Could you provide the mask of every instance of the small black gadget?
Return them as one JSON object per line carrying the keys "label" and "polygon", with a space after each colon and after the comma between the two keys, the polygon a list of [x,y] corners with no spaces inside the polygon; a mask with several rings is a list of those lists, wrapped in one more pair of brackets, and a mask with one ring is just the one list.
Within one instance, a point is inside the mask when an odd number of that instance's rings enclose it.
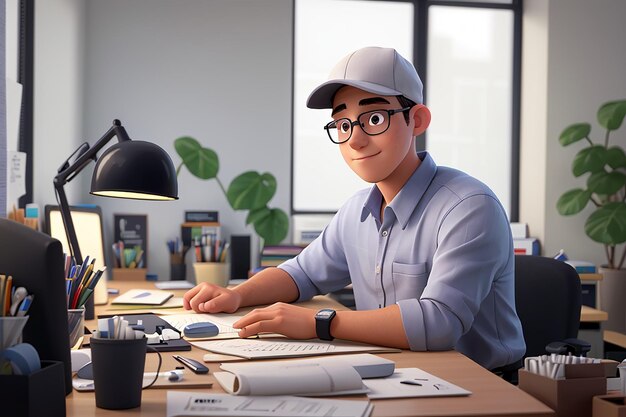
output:
{"label": "small black gadget", "polygon": [[330,332],[330,328],[332,320],[336,315],[336,311],[331,309],[322,309],[317,312],[315,316],[316,324],[316,329],[317,337],[322,340],[332,341],[334,338]]}

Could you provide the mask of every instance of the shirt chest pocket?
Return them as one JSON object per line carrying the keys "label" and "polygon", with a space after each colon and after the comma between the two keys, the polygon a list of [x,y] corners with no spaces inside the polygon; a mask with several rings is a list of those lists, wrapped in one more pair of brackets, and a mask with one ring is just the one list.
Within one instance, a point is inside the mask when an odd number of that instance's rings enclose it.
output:
{"label": "shirt chest pocket", "polygon": [[426,267],[426,263],[408,264],[397,262],[392,262],[392,278],[395,290],[396,300],[399,300],[411,298],[419,298],[423,291],[428,281],[428,273]]}

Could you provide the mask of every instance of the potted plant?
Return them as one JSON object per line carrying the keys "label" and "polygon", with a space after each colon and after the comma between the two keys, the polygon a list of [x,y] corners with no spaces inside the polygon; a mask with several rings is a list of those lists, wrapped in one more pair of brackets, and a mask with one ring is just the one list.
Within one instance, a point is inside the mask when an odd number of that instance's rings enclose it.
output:
{"label": "potted plant", "polygon": [[203,147],[197,140],[188,136],[175,139],[174,146],[182,161],[177,168],[177,176],[184,165],[192,175],[204,180],[215,179],[230,205],[235,210],[249,210],[245,224],[252,224],[256,232],[262,240],[261,244],[271,245],[280,243],[287,235],[289,224],[288,217],[285,212],[277,208],[269,208],[268,204],[276,192],[277,184],[275,177],[268,172],[261,174],[255,171],[247,171],[234,178],[226,189],[218,176],[219,168],[219,160],[217,154],[211,149]]}
{"label": "potted plant", "polygon": [[600,126],[606,129],[603,140],[594,143],[590,138],[591,125],[587,123],[577,123],[567,127],[560,135],[559,141],[564,147],[582,141],[587,145],[576,154],[572,166],[573,176],[580,177],[587,174],[586,187],[569,190],[562,195],[557,202],[557,211],[563,215],[573,215],[579,213],[590,203],[596,207],[586,220],[584,228],[586,234],[594,241],[604,245],[607,263],[601,270],[603,274],[603,281],[601,285],[601,308],[609,313],[608,329],[626,332],[626,312],[623,308],[626,304],[623,299],[626,294],[626,270],[623,269],[626,257],[626,247],[619,251],[617,246],[626,242],[626,155],[622,146],[615,145],[611,146],[609,140],[611,132],[620,128],[626,114],[626,100],[604,103],[597,112],[597,119]]}

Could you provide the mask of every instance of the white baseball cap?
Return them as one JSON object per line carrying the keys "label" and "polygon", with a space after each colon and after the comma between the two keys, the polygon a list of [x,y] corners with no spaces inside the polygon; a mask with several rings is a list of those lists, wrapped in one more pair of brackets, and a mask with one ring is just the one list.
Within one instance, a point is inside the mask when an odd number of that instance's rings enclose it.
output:
{"label": "white baseball cap", "polygon": [[394,48],[365,47],[346,56],[334,67],[329,76],[329,80],[318,86],[310,95],[307,100],[307,107],[317,109],[332,108],[332,101],[336,92],[343,86],[352,86],[368,92],[388,96],[394,96],[401,95],[420,105],[423,101],[423,85],[413,64],[404,58]]}

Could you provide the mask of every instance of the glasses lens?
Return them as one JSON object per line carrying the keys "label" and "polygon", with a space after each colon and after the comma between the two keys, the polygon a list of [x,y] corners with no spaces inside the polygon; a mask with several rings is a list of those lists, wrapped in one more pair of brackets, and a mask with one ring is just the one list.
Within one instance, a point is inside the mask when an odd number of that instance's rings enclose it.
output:
{"label": "glasses lens", "polygon": [[374,135],[380,134],[384,132],[388,128],[389,124],[389,116],[387,112],[383,110],[377,110],[369,112],[363,113],[359,118],[359,123],[362,128],[367,134]]}
{"label": "glasses lens", "polygon": [[345,141],[349,139],[351,134],[352,126],[349,119],[340,119],[339,120],[331,122],[327,125],[327,131],[332,141],[336,143],[340,143]]}

